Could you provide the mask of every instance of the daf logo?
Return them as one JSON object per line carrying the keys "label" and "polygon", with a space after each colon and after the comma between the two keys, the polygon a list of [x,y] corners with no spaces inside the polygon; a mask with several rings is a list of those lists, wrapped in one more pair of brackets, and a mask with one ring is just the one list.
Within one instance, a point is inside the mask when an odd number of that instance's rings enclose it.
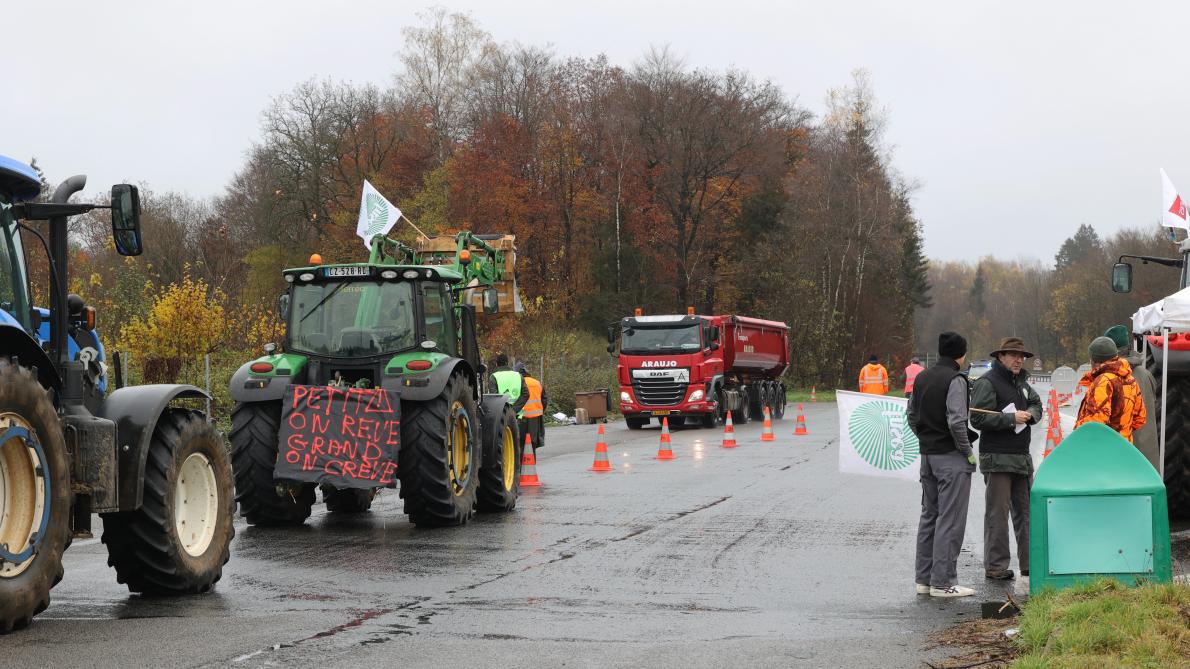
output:
{"label": "daf logo", "polygon": [[642,367],[647,368],[652,368],[677,367],[677,361],[654,360],[650,361],[647,360],[642,362]]}

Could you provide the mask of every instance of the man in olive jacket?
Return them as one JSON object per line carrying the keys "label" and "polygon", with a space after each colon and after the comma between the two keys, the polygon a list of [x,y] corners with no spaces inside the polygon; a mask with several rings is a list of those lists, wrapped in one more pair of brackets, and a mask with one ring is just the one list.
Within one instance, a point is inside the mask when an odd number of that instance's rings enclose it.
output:
{"label": "man in olive jacket", "polygon": [[[995,358],[992,369],[973,383],[971,401],[971,426],[980,431],[979,464],[985,480],[984,558],[985,575],[990,579],[1011,580],[1015,575],[1009,567],[1011,559],[1008,525],[1010,515],[1016,537],[1018,562],[1022,576],[1029,575],[1029,509],[1033,467],[1030,453],[1031,427],[1042,419],[1042,400],[1028,383],[1028,372],[1023,369],[1024,360],[1032,356],[1021,339],[1008,336],[990,356]],[[1015,408],[1012,412],[1005,411],[1010,405]]]}

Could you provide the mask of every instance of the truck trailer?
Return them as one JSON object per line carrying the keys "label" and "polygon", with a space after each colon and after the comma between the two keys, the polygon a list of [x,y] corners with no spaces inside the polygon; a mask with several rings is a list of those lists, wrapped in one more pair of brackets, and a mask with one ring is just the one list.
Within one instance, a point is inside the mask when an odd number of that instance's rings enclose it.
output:
{"label": "truck trailer", "polygon": [[641,429],[653,419],[668,418],[671,427],[688,423],[711,427],[724,423],[730,411],[734,423],[742,424],[761,416],[766,406],[777,420],[784,415],[786,390],[781,378],[790,365],[789,328],[785,323],[733,315],[703,316],[692,314],[684,315],[639,315],[624,318],[608,330],[609,352],[614,354],[617,335],[619,340],[618,374],[620,407],[629,429]]}

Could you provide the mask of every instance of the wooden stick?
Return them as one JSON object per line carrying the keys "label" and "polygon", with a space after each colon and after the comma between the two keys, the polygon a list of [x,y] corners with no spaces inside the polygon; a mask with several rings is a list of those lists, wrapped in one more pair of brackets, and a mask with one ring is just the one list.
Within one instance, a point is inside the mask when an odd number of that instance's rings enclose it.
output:
{"label": "wooden stick", "polygon": [[969,408],[969,411],[974,412],[996,415],[1009,415],[1002,412],[992,410],[988,410],[976,408]]}

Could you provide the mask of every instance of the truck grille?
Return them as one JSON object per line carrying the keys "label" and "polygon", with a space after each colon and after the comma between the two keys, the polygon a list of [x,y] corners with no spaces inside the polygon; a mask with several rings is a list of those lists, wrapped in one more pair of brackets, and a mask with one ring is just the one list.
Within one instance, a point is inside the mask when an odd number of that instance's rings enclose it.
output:
{"label": "truck grille", "polygon": [[644,406],[673,406],[678,404],[684,399],[689,383],[681,383],[668,379],[638,379],[633,379],[633,387],[637,400]]}

